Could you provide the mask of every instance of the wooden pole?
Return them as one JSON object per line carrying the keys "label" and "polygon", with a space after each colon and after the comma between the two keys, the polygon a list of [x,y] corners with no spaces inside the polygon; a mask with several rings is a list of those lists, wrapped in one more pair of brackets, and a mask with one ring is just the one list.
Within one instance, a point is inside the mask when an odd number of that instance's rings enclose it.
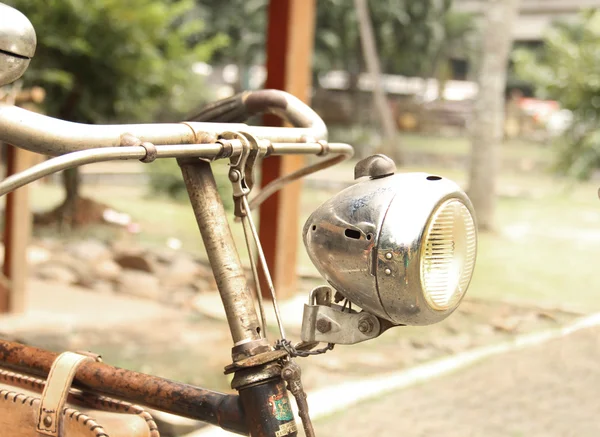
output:
{"label": "wooden pole", "polygon": [[[32,224],[32,216],[29,206],[28,186],[26,186],[8,194],[6,198],[3,235],[4,247],[4,263],[2,267],[3,278],[0,282],[0,313],[21,313],[25,311],[26,301],[27,263],[27,247],[30,239]],[[35,159],[39,160],[38,156],[30,152],[7,144],[6,163],[6,177],[22,171],[33,165]],[[45,98],[45,91],[37,86],[23,91],[19,81],[13,88],[6,101],[11,104],[19,103],[40,104]],[[37,107],[31,107],[32,111]]]}
{"label": "wooden pole", "polygon": [[[4,263],[2,271],[7,280],[0,284],[0,313],[20,313],[25,311],[27,268],[27,257],[26,253],[31,231],[32,216],[29,206],[28,186],[26,186],[10,193],[6,197],[4,232]],[[7,154],[6,173],[8,177],[29,167],[32,153],[7,144]]]}
{"label": "wooden pole", "polygon": [[[270,0],[268,14],[267,59],[267,76],[265,87],[284,90],[308,103],[310,97],[312,53],[314,42],[315,10],[315,0]],[[261,205],[259,213],[260,223],[259,232],[268,265],[273,276],[274,284],[279,297],[286,298],[296,292],[297,286],[296,272],[299,231],[298,217],[300,212],[299,203],[301,183],[297,182],[287,186]],[[304,158],[300,156],[269,157],[263,164],[261,186],[265,185],[271,181],[303,166]],[[280,125],[280,119],[269,116],[264,118],[267,125]],[[262,290],[265,297],[270,298],[268,288],[263,282]]]}

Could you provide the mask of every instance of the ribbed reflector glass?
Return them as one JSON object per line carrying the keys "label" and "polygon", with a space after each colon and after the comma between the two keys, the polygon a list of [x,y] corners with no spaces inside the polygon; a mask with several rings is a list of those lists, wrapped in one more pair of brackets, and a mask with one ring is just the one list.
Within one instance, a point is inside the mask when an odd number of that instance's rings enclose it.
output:
{"label": "ribbed reflector glass", "polygon": [[421,283],[426,301],[434,310],[447,310],[457,305],[464,294],[471,279],[475,263],[477,244],[477,235],[474,221],[468,209],[460,200],[450,199],[441,204],[434,213],[424,234],[424,242],[421,249],[420,272]]}

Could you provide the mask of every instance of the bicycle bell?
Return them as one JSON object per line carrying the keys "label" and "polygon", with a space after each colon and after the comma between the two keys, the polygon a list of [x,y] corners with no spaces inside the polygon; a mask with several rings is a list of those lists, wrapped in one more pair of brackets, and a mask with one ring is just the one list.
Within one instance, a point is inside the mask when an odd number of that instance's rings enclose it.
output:
{"label": "bicycle bell", "polygon": [[456,309],[468,288],[475,264],[477,245],[477,232],[472,203],[457,184],[445,178],[424,173],[394,174],[395,166],[391,159],[383,155],[376,155],[359,162],[355,169],[355,179],[365,176],[370,177],[342,191],[319,207],[308,219],[303,229],[303,239],[310,258],[324,278],[343,296],[366,312],[388,321],[393,325],[427,325],[441,321]]}
{"label": "bicycle bell", "polygon": [[28,67],[31,59],[35,53],[36,43],[36,33],[31,23],[26,16],[17,10],[0,2],[0,86],[6,85],[16,80],[21,77]]}

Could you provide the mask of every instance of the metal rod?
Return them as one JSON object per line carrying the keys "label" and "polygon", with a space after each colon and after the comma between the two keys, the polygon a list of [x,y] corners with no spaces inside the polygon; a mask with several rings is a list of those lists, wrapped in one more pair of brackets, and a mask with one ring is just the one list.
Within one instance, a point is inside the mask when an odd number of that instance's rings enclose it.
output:
{"label": "metal rod", "polygon": [[[74,387],[131,402],[173,414],[210,423],[240,434],[248,435],[245,416],[238,396],[219,393],[149,375],[115,367],[100,362],[83,362],[78,369],[74,381]],[[46,378],[52,365],[58,354],[48,351],[12,342],[0,340],[0,364],[13,370]]]}
{"label": "metal rod", "polygon": [[299,142],[327,140],[327,130],[324,123],[312,109],[298,99],[284,92],[277,91],[278,99],[282,102],[269,111],[291,121],[299,127],[291,128],[258,127],[237,123],[219,123],[187,122],[167,124],[94,125],[69,122],[39,114],[0,102],[0,140],[34,152],[52,156],[99,147],[116,147],[121,145],[123,136],[128,133],[144,142],[150,142],[156,145],[177,144],[191,144],[200,142],[208,134],[214,135],[226,131],[238,131],[250,133],[257,137],[275,142]]}
{"label": "metal rod", "polygon": [[302,168],[294,172],[276,179],[268,184],[250,201],[250,208],[255,209],[274,193],[278,191],[284,186],[301,178],[337,164],[349,158],[349,155],[338,155],[338,156],[324,160],[314,164]]}
{"label": "metal rod", "polygon": [[[282,339],[286,339],[285,331],[283,326],[279,309],[276,298],[276,294],[272,280],[264,254],[251,214],[247,214],[247,216],[255,243],[265,278],[267,282],[271,295],[274,309],[280,333]],[[250,211],[249,205],[246,197],[242,197],[243,207],[245,211]]]}
{"label": "metal rod", "polygon": [[236,345],[251,341],[260,339],[260,326],[252,298],[232,235],[211,168],[208,162],[201,160],[179,160],[184,179],[195,215],[222,300],[229,325],[233,341]]}
{"label": "metal rod", "polygon": [[[262,334],[263,338],[267,339],[267,328],[266,317],[264,308],[262,292],[256,264],[254,257],[253,248],[251,247],[250,240],[251,236],[249,233],[247,228],[248,224],[247,217],[243,215],[242,220],[242,225],[249,258],[254,281],[256,294],[258,302],[262,326]],[[252,213],[247,210],[243,211],[247,215]]]}
{"label": "metal rod", "polygon": [[302,154],[312,154],[322,156],[327,156],[335,154],[341,154],[349,158],[353,156],[354,150],[350,145],[343,143],[328,143],[325,147],[321,144],[312,142],[302,143],[280,143],[274,142],[269,146],[272,151],[268,156],[279,155]]}
{"label": "metal rod", "polygon": [[[143,159],[146,155],[146,148],[139,146],[128,146],[126,147],[114,147],[102,149],[91,149],[74,152],[47,160],[9,177],[0,182],[0,197],[20,187],[54,173],[70,168],[92,163],[116,160]],[[169,158],[201,156],[218,156],[222,151],[222,146],[218,144],[201,144],[194,145],[156,146],[157,158]]]}

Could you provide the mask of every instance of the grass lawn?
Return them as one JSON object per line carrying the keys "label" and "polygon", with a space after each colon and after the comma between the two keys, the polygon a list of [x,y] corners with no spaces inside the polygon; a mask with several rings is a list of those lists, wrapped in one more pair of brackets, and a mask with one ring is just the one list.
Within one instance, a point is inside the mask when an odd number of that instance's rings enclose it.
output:
{"label": "grass lawn", "polygon": [[[449,136],[403,132],[399,136],[398,141],[405,152],[415,152],[435,154],[441,156],[456,155],[465,156],[469,154],[471,147],[470,140],[464,136]],[[548,162],[552,159],[551,148],[532,141],[517,139],[513,139],[505,142],[502,146],[502,156],[509,159],[514,158],[533,159],[544,162]],[[378,142],[379,135],[377,131],[362,127],[352,128],[338,128],[334,127],[331,131],[331,137],[338,141],[353,144],[374,144]]]}

